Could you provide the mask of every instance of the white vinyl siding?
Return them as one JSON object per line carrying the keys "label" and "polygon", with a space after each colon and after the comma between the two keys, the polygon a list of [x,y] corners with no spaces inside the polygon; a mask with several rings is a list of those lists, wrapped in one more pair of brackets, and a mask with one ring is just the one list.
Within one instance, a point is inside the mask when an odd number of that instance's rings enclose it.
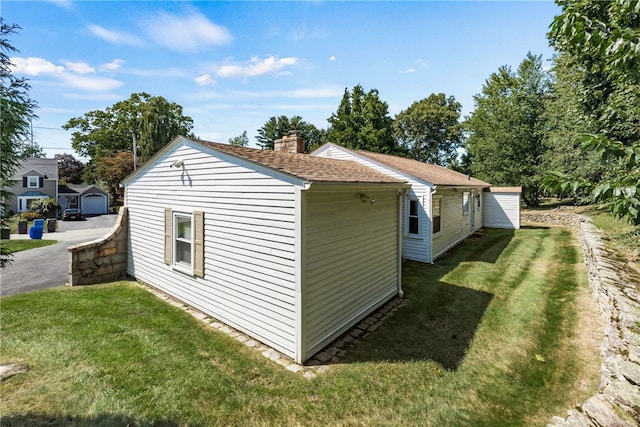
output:
{"label": "white vinyl siding", "polygon": [[[221,321],[250,335],[291,357],[295,357],[295,188],[291,183],[262,174],[239,160],[233,160],[184,145],[179,145],[162,156],[144,173],[126,184],[126,201],[129,211],[129,250],[128,273],[140,280],[150,284]],[[166,265],[162,248],[165,244],[165,208],[182,213],[186,206],[191,212],[200,211],[204,213],[204,278],[188,276]],[[180,159],[184,161],[184,168],[173,168],[169,166]]]}
{"label": "white vinyl siding", "polygon": [[439,233],[433,235],[433,257],[435,259],[460,242],[469,236],[473,231],[469,215],[465,213],[462,208],[464,191],[456,191],[449,189],[447,190],[438,191],[437,195],[441,195],[440,201],[441,229]]}
{"label": "white vinyl siding", "polygon": [[499,228],[516,229],[520,228],[520,193],[507,193],[483,192],[483,226],[490,228]]}
{"label": "white vinyl siding", "polygon": [[[431,200],[431,191],[433,187],[429,184],[409,175],[401,173],[385,166],[372,161],[366,158],[358,156],[340,147],[334,146],[328,146],[325,150],[312,154],[324,157],[346,160],[356,161],[389,176],[406,181],[411,184],[407,197],[416,199],[422,201],[423,212],[421,212],[419,226],[420,230],[431,230],[431,220],[429,215]],[[430,233],[422,233],[418,236],[408,234],[405,221],[403,225],[402,257],[405,259],[427,263],[432,262],[431,238]],[[407,212],[408,206],[403,203],[403,218],[407,219]]]}
{"label": "white vinyl siding", "polygon": [[375,205],[361,202],[359,190],[342,193],[314,192],[313,188],[304,194],[306,198],[305,233],[305,246],[303,299],[305,358],[311,356],[360,320],[367,314],[398,293],[398,199],[395,190],[377,191],[367,195],[376,200]]}

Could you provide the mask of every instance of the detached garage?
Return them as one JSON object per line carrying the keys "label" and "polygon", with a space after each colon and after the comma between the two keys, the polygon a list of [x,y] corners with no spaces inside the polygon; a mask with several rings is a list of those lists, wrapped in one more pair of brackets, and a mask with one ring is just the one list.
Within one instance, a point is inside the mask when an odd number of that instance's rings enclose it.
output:
{"label": "detached garage", "polygon": [[80,209],[84,215],[96,215],[107,214],[109,211],[109,207],[108,194],[104,191],[95,186],[89,186],[80,194]]}
{"label": "detached garage", "polygon": [[520,196],[522,191],[522,187],[490,187],[483,192],[484,209],[483,212],[483,226],[490,228],[520,229]]}

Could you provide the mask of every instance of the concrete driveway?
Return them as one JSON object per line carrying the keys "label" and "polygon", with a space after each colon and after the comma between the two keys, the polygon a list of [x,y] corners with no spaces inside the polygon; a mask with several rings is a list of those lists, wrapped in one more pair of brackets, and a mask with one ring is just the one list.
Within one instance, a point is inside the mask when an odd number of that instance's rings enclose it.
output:
{"label": "concrete driveway", "polygon": [[[104,215],[88,218],[83,221],[58,221],[58,229],[55,233],[43,233],[43,239],[50,240],[57,240],[56,244],[44,247],[13,253],[13,263],[0,272],[0,296],[5,296],[23,293],[35,290],[65,285],[69,280],[68,269],[69,257],[67,248],[76,244],[93,240],[107,234],[116,222],[117,215]],[[10,239],[28,239],[29,235],[12,234]]]}

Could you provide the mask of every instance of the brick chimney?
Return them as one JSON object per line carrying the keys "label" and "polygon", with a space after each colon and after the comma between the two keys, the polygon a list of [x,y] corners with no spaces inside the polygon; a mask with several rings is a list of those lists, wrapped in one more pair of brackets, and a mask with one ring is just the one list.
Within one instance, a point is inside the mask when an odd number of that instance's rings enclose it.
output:
{"label": "brick chimney", "polygon": [[274,151],[278,151],[294,153],[304,153],[305,143],[298,130],[290,130],[288,135],[284,136],[280,139],[274,141]]}

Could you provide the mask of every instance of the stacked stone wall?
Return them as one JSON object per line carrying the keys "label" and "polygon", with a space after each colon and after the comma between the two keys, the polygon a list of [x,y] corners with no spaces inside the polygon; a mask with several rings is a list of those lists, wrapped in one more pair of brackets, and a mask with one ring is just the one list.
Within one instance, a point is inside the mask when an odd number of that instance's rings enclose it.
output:
{"label": "stacked stone wall", "polygon": [[126,207],[121,207],[114,227],[104,236],[98,239],[69,247],[69,282],[71,286],[94,284],[116,280],[126,276],[127,262],[128,215]]}
{"label": "stacked stone wall", "polygon": [[588,218],[580,214],[539,214],[523,215],[522,221],[577,227],[580,241],[582,245],[592,294],[602,313],[605,324],[605,337],[601,345],[601,378],[598,393],[569,411],[566,417],[554,417],[548,426],[595,426],[599,427],[630,426],[640,426],[640,297],[639,284],[623,280],[621,272],[624,267],[605,247],[601,232]]}

